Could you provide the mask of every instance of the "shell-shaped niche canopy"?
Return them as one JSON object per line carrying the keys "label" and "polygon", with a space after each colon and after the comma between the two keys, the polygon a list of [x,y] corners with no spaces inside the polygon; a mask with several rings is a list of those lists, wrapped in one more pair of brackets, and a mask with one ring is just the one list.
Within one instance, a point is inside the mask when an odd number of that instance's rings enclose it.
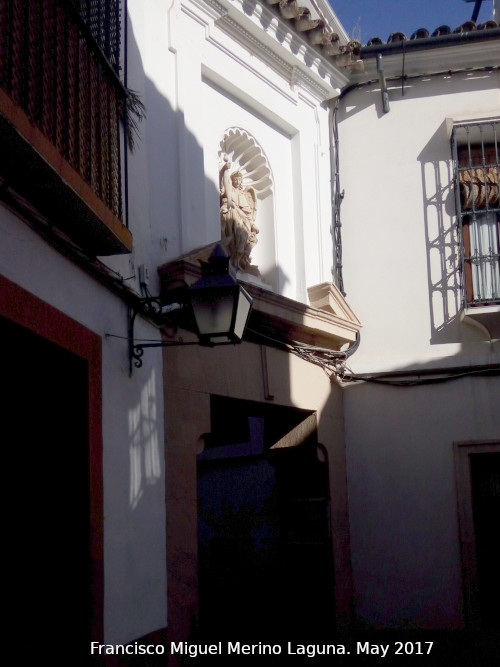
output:
{"label": "shell-shaped niche canopy", "polygon": [[240,171],[243,177],[243,184],[254,188],[258,198],[262,199],[272,192],[272,174],[266,156],[257,141],[243,129],[236,127],[227,129],[220,143],[219,159],[223,160],[225,154],[232,163],[232,171]]}

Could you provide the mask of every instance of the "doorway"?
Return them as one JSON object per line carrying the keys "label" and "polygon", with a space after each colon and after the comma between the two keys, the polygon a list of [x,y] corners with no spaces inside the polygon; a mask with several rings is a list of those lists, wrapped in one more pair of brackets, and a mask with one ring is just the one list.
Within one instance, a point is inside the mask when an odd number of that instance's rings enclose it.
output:
{"label": "doorway", "polygon": [[478,602],[482,628],[493,628],[500,629],[500,611],[498,603],[500,596],[500,551],[499,547],[500,539],[500,452],[470,455],[470,460],[472,495],[472,504],[475,534],[478,595]]}
{"label": "doorway", "polygon": [[310,634],[334,628],[334,586],[330,531],[328,474],[326,462],[318,460],[318,446],[316,432],[292,446],[273,450],[272,446],[306,419],[311,413],[292,408],[217,397],[211,397],[211,433],[206,439],[204,452],[198,456],[198,511],[200,628],[209,636],[218,636],[225,631],[231,636],[262,638],[290,637],[294,629]]}
{"label": "doorway", "polygon": [[28,329],[0,317],[0,335],[6,346],[2,375],[6,397],[3,403],[6,454],[10,464],[4,469],[11,481],[10,499],[14,510],[11,515],[10,538],[12,565],[11,575],[15,588],[15,602],[9,611],[29,634],[31,646],[43,646],[49,636],[57,640],[57,650],[86,651],[91,637],[91,619],[93,614],[92,571],[90,552],[89,475],[88,368],[85,360]]}
{"label": "doorway", "polygon": [[500,518],[500,441],[474,441],[455,443],[455,457],[457,481],[458,506],[464,594],[464,620],[467,627],[487,630],[500,627],[500,613],[498,609],[498,600],[500,596],[500,575],[498,565],[499,554],[498,550]]}

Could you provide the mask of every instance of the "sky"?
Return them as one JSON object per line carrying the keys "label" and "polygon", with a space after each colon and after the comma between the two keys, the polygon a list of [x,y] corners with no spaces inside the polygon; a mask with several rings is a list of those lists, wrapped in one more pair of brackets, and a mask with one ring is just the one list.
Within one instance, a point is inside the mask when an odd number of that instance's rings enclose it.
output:
{"label": "sky", "polygon": [[[403,32],[409,38],[413,32],[419,28],[428,28],[430,35],[438,27],[442,25],[448,25],[452,30],[471,18],[475,4],[461,0],[328,0],[350,37],[358,39],[364,44],[372,37],[376,36],[386,41],[390,34],[397,31]],[[493,12],[493,0],[484,0],[478,18],[478,24],[492,18]]]}

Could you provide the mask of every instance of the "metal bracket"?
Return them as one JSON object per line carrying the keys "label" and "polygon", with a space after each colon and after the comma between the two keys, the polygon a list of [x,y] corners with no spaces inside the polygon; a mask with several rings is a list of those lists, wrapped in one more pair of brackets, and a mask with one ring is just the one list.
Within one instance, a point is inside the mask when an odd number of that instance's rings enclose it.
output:
{"label": "metal bracket", "polygon": [[471,20],[471,21],[476,22],[481,8],[482,2],[485,0],[463,0],[466,2],[470,3],[474,2],[475,4],[472,15]]}
{"label": "metal bracket", "polygon": [[131,376],[133,371],[133,367],[140,368],[142,365],[142,358],[145,348],[162,347],[177,345],[189,344],[182,341],[158,341],[141,343],[137,343],[134,336],[135,320],[139,313],[153,321],[159,326],[166,326],[171,323],[169,316],[172,312],[178,311],[185,307],[183,303],[161,304],[159,297],[148,297],[140,300],[140,308],[129,309],[128,335],[129,347],[129,375]]}

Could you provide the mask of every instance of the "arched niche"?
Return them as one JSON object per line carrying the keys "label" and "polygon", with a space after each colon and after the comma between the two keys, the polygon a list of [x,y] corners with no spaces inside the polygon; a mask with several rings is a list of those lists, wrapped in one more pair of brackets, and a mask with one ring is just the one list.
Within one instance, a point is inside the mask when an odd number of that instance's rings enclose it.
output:
{"label": "arched niche", "polygon": [[254,224],[258,231],[247,243],[247,252],[250,256],[251,266],[238,266],[239,278],[276,289],[277,284],[273,181],[272,172],[265,153],[257,141],[250,133],[239,127],[231,127],[225,131],[219,145],[219,166],[221,193],[221,225],[224,233],[224,203],[225,192],[223,175],[226,165],[230,164],[226,178],[240,171],[242,178],[242,189],[250,195],[249,206],[256,206]]}

